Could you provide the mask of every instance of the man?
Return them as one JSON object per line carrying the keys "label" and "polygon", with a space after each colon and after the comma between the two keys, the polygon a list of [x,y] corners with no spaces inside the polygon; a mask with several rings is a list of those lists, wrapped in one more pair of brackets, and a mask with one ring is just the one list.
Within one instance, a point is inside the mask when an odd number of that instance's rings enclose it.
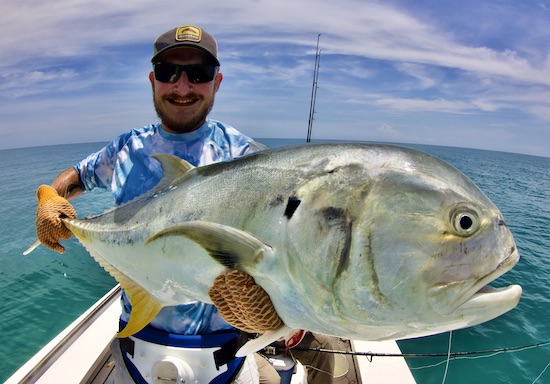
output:
{"label": "man", "polygon": [[[59,194],[39,206],[37,213],[37,232],[42,243],[48,247],[59,252],[65,251],[58,240],[69,238],[72,234],[65,229],[58,218],[63,215],[71,217],[77,216],[68,200],[75,198],[83,192],[98,188],[111,189],[117,205],[127,202],[153,188],[162,176],[160,164],[150,156],[156,153],[168,153],[181,157],[196,166],[227,160],[255,151],[262,146],[229,125],[207,118],[223,77],[219,69],[216,41],[209,33],[195,26],[182,26],[171,30],[158,37],[154,44],[153,70],[149,75],[155,108],[161,122],[122,134],[103,148],[60,174],[52,183],[52,188]],[[193,302],[163,309],[151,322],[147,328],[132,337],[113,344],[113,352],[116,358],[116,382],[152,382],[151,373],[164,368],[175,370],[181,379],[187,373],[184,361],[193,361],[187,344],[185,335],[213,335],[212,348],[221,346],[225,356],[214,362],[216,367],[225,367],[211,376],[193,367],[195,378],[200,374],[200,382],[224,383],[233,380],[238,383],[258,383],[258,374],[255,359],[248,356],[244,361],[233,358],[235,329],[223,320],[214,305],[199,302]],[[167,366],[159,365],[158,357],[166,353],[165,345],[169,345],[178,363],[166,362]],[[128,298],[123,294],[122,326],[128,321],[131,308]],[[146,362],[138,358],[136,350],[152,358]],[[182,340],[174,345],[163,342],[168,334],[171,340]],[[211,353],[203,358],[212,359]]]}

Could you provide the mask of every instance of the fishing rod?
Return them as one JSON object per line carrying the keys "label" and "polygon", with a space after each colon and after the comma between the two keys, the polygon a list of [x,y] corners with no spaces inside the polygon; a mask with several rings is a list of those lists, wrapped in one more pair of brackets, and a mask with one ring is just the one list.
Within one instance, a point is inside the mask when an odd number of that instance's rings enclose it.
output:
{"label": "fishing rod", "polygon": [[321,34],[318,34],[317,43],[314,71],[311,100],[310,101],[310,108],[308,125],[308,129],[306,141],[308,144],[311,140],[312,129],[315,111],[316,94],[318,87],[317,82],[318,84],[318,75],[320,64],[320,58],[321,52],[319,49],[319,41]]}
{"label": "fishing rod", "polygon": [[373,357],[402,357],[406,358],[429,357],[446,357],[457,358],[465,356],[478,355],[487,355],[521,351],[534,348],[542,347],[550,345],[550,341],[546,341],[528,345],[476,351],[470,351],[443,353],[414,353],[408,354],[363,352],[351,351],[335,350],[319,348],[295,346],[290,350],[311,351],[325,353],[341,354],[359,356],[366,356],[371,362]]}

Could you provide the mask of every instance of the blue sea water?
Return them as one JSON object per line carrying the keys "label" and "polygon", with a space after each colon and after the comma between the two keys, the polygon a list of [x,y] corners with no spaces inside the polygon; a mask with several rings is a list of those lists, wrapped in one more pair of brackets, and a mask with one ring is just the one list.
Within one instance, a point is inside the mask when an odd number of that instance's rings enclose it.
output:
{"label": "blue sea water", "polygon": [[[75,239],[65,242],[67,251],[62,255],[40,247],[28,256],[21,254],[35,239],[34,217],[36,206],[35,190],[41,184],[49,184],[57,174],[100,147],[102,143],[87,143],[0,151],[0,357],[0,381],[4,381],[22,364],[115,285],[115,281],[99,267]],[[517,308],[490,322],[452,333],[451,352],[498,350],[550,341],[550,158],[470,149],[414,145],[407,145],[436,156],[452,164],[472,179],[502,211],[514,236],[522,257],[517,266],[491,285],[498,286],[521,284],[525,293]],[[445,357],[406,359],[419,384],[443,383],[550,383],[550,344],[533,348],[450,359],[447,365]],[[446,334],[398,342],[404,353],[448,353],[450,336]],[[112,198],[108,192],[96,191],[78,198],[74,203],[79,216],[101,212],[112,205]],[[302,142],[297,140],[267,139],[261,141],[272,147]]]}

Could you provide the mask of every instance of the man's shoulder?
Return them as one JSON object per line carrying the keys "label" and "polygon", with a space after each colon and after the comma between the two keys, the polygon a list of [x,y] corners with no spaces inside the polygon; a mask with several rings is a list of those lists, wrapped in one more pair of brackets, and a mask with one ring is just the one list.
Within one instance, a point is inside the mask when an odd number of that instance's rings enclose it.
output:
{"label": "man's shoulder", "polygon": [[228,130],[241,133],[238,130],[229,124],[213,119],[208,119],[207,121],[209,128],[218,129],[226,131]]}
{"label": "man's shoulder", "polygon": [[140,128],[136,128],[132,129],[129,133],[133,135],[140,136],[147,136],[155,134],[158,132],[160,124],[149,124],[151,125],[144,126]]}
{"label": "man's shoulder", "polygon": [[232,126],[216,120],[208,120],[211,127],[210,139],[218,144],[220,147],[225,149],[228,153],[230,158],[240,157],[240,156],[261,150],[267,148],[262,144],[257,142],[249,136],[242,133]]}
{"label": "man's shoulder", "polygon": [[223,133],[224,136],[228,138],[239,138],[239,141],[247,141],[251,140],[250,137],[241,132],[231,125],[217,120],[208,119],[208,123],[209,127],[214,133],[219,132]]}
{"label": "man's shoulder", "polygon": [[158,129],[159,125],[157,124],[152,124],[150,125],[131,129],[131,130],[121,134],[113,140],[113,144],[118,147],[126,146],[130,141],[142,141],[158,133]]}

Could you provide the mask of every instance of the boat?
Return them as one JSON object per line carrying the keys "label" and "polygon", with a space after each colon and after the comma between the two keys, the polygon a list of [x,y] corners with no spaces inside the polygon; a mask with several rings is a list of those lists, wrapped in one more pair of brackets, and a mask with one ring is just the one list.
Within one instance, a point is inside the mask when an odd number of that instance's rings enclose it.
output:
{"label": "boat", "polygon": [[[110,352],[110,346],[118,331],[121,308],[120,304],[121,288],[118,284],[36,354],[7,380],[4,384],[33,383],[45,384],[70,383],[101,384],[114,383],[112,375],[115,364]],[[333,375],[333,383],[389,383],[412,384],[416,382],[403,357],[379,358],[374,359],[352,354],[356,352],[375,351],[379,354],[400,355],[401,351],[395,341],[376,342],[336,339],[335,365]],[[297,361],[293,361],[290,357],[281,355],[265,356],[271,364],[277,369],[282,378],[281,384],[284,384],[288,370],[292,370],[291,384],[306,383],[306,369]],[[311,142],[312,127],[315,114],[315,104],[320,61],[319,34],[317,38],[317,44],[307,137],[306,141]],[[167,383],[176,382],[176,378],[163,377],[154,379],[155,383]]]}
{"label": "boat", "polygon": [[[32,357],[5,382],[6,384],[33,383],[45,384],[72,383],[96,384],[113,382],[112,374],[115,364],[110,352],[110,345],[117,333],[121,308],[120,303],[121,287],[117,285]],[[369,359],[364,355],[359,356],[351,354],[356,351],[395,354],[401,353],[396,342],[370,342],[340,339],[338,343],[339,350],[346,353],[335,353],[334,383],[388,383],[413,384],[415,381],[404,359],[399,357]],[[293,367],[287,361],[288,357],[280,355],[268,356],[268,360],[276,367]],[[304,367],[298,364],[292,377],[291,384],[300,383],[305,375]],[[159,383],[176,382],[164,377],[154,380]],[[287,368],[279,369],[281,377]]]}

